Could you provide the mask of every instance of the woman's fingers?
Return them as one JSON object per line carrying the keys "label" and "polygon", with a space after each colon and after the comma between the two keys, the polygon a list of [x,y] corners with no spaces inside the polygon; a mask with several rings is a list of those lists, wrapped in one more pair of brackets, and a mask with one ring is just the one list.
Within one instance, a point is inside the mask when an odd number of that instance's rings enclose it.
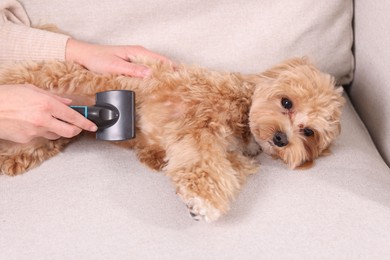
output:
{"label": "woman's fingers", "polygon": [[[52,132],[60,135],[65,137],[77,135],[82,129],[85,130],[94,132],[97,130],[97,126],[92,122],[87,119],[79,113],[64,104],[58,102],[53,105],[51,112],[54,120],[51,123],[48,130]],[[77,130],[74,128],[79,128]]]}

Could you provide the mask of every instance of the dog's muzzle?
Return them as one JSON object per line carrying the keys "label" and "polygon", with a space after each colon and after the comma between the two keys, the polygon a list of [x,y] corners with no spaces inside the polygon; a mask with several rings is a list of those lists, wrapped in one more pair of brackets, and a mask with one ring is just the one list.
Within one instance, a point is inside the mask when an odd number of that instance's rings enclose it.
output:
{"label": "dog's muzzle", "polygon": [[285,146],[289,143],[288,140],[287,135],[284,133],[279,131],[275,133],[273,138],[273,142],[276,146],[280,147],[284,147]]}

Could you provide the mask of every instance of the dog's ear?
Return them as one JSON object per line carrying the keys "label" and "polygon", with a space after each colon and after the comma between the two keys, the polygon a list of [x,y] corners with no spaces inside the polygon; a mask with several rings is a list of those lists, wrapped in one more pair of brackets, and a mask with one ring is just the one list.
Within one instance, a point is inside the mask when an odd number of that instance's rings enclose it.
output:
{"label": "dog's ear", "polygon": [[295,168],[295,170],[305,170],[310,168],[313,167],[314,163],[314,161],[312,160],[308,161],[307,161],[300,165]]}
{"label": "dog's ear", "polygon": [[302,66],[312,66],[312,64],[307,57],[296,57],[284,61],[272,67],[261,74],[264,77],[271,79],[275,79],[282,73],[287,71],[291,71],[295,68]]}
{"label": "dog's ear", "polygon": [[257,74],[255,74],[243,75],[244,80],[253,84],[269,83],[274,80],[278,78],[279,76],[285,72],[290,71],[295,68],[306,65],[311,65],[311,63],[307,57],[296,57],[298,58],[293,58],[286,60],[285,61],[274,66],[261,73]]}
{"label": "dog's ear", "polygon": [[332,154],[331,149],[329,147],[325,148],[321,153],[320,156],[328,156]]}
{"label": "dog's ear", "polygon": [[[314,161],[312,160],[308,161],[307,161],[300,165],[295,168],[295,170],[304,170],[309,169],[314,166]],[[327,156],[331,155],[331,151],[329,147],[325,149],[321,152],[320,156]]]}

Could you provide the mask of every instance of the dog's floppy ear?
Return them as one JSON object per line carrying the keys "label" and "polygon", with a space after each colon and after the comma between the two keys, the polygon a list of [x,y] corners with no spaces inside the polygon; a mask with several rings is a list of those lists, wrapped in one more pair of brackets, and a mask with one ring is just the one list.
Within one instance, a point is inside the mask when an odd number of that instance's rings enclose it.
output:
{"label": "dog's floppy ear", "polygon": [[310,168],[313,167],[314,163],[314,161],[312,160],[308,161],[307,161],[300,165],[295,168],[295,170],[305,170]]}
{"label": "dog's floppy ear", "polygon": [[[310,168],[314,166],[314,161],[312,160],[308,161],[307,161],[300,165],[295,168],[295,170],[305,170]],[[331,151],[329,147],[325,149],[321,152],[320,156],[327,156],[331,155]]]}
{"label": "dog's floppy ear", "polygon": [[287,71],[291,71],[292,69],[297,67],[306,65],[310,65],[309,59],[306,57],[296,57],[298,58],[293,58],[286,60],[283,62],[278,64],[263,72],[258,74],[254,74],[244,75],[244,80],[251,83],[255,84],[268,83],[276,79],[282,74]]}
{"label": "dog's floppy ear", "polygon": [[262,76],[270,79],[274,79],[278,77],[282,72],[290,71],[295,68],[302,66],[308,65],[312,65],[308,58],[306,57],[296,57],[284,61],[272,67],[261,74]]}
{"label": "dog's floppy ear", "polygon": [[321,153],[320,156],[328,156],[332,154],[330,147],[325,148]]}

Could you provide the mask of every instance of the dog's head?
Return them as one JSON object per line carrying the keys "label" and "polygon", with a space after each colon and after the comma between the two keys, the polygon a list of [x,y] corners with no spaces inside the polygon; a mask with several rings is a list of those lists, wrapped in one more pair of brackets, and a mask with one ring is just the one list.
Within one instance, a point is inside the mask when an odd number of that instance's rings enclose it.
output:
{"label": "dog's head", "polygon": [[296,58],[287,61],[268,70],[252,79],[256,85],[249,117],[251,132],[265,153],[281,159],[292,168],[309,164],[316,158],[327,151],[330,144],[340,134],[340,122],[341,110],[346,100],[342,96],[342,87],[336,87],[334,80],[330,75],[321,72],[305,59]]}

